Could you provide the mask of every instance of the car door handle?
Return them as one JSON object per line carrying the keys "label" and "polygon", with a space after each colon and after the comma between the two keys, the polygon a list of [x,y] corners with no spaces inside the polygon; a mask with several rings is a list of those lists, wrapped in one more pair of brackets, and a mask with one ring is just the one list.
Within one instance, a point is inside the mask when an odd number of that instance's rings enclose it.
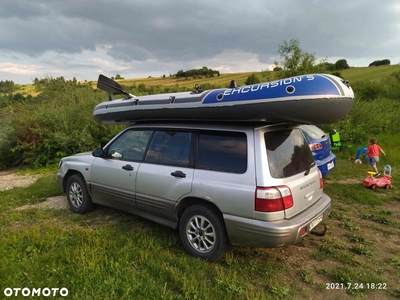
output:
{"label": "car door handle", "polygon": [[171,173],[171,175],[175,177],[186,178],[186,174],[179,170],[176,171]]}
{"label": "car door handle", "polygon": [[125,170],[127,171],[131,171],[135,169],[129,164],[126,165],[121,168]]}

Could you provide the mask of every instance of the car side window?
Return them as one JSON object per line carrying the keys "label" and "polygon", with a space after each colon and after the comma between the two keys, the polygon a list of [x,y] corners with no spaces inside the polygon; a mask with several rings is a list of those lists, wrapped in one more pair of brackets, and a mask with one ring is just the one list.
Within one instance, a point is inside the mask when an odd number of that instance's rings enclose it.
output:
{"label": "car side window", "polygon": [[192,132],[186,132],[171,130],[167,130],[163,131],[156,131],[150,144],[145,160],[146,163],[150,163],[167,165],[186,166],[190,166],[190,152],[192,136]]}
{"label": "car side window", "polygon": [[107,153],[107,158],[114,159],[133,161],[142,161],[148,143],[153,131],[151,130],[128,130],[119,136],[109,147]]}
{"label": "car side window", "polygon": [[223,172],[236,173],[245,173],[247,169],[247,137],[245,133],[237,132],[204,132],[199,134],[198,149],[198,155],[196,168]]}

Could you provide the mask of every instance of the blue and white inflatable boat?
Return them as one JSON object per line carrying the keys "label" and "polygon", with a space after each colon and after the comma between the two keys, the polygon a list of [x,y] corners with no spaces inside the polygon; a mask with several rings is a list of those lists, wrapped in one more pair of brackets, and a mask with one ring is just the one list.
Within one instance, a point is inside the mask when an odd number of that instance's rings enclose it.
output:
{"label": "blue and white inflatable boat", "polygon": [[[259,121],[273,123],[282,123],[327,124],[337,122],[344,118],[352,109],[354,101],[354,93],[348,82],[336,76],[325,74],[310,74],[287,78],[279,80],[246,86],[217,89],[204,91],[197,89],[192,92],[186,92],[141,96],[135,96],[125,92],[118,83],[102,75],[99,75],[98,88],[109,93],[111,101],[102,102],[94,108],[93,117],[98,121],[104,124],[127,124],[139,121],[232,121]],[[113,100],[114,94],[125,94],[126,98]]]}

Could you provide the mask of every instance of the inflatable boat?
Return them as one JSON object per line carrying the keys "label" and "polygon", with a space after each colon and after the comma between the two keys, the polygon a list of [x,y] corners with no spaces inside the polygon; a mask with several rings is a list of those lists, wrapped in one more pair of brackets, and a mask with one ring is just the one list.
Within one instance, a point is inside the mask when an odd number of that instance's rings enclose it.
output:
{"label": "inflatable boat", "polygon": [[[231,81],[231,87],[204,91],[197,87],[191,92],[186,92],[140,96],[135,96],[127,92],[116,82],[103,75],[99,76],[97,87],[110,94],[110,100],[99,104],[94,108],[93,115],[95,119],[103,124],[127,124],[142,121],[229,121],[237,122],[244,121],[257,121],[273,123],[282,123],[325,124],[338,122],[346,116],[353,107],[354,99],[354,93],[348,82],[334,75],[322,74],[308,74],[269,82],[237,87],[235,83]],[[125,94],[123,99],[114,99],[115,94]]]}

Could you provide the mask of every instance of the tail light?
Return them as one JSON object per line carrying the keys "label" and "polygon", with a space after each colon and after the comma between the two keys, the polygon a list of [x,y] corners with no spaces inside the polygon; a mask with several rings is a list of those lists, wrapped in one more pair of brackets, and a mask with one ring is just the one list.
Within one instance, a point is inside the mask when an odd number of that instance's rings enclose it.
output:
{"label": "tail light", "polygon": [[255,210],[261,212],[273,212],[282,211],[289,208],[293,207],[293,199],[291,191],[288,186],[277,186],[275,187],[270,187],[266,188],[262,187],[257,187],[255,193]]}
{"label": "tail light", "polygon": [[323,179],[321,171],[318,169],[319,178],[320,188],[321,189],[323,189],[324,183],[323,184]]}
{"label": "tail light", "polygon": [[316,143],[312,144],[309,144],[309,147],[311,151],[314,151],[322,149],[323,147],[321,143]]}

